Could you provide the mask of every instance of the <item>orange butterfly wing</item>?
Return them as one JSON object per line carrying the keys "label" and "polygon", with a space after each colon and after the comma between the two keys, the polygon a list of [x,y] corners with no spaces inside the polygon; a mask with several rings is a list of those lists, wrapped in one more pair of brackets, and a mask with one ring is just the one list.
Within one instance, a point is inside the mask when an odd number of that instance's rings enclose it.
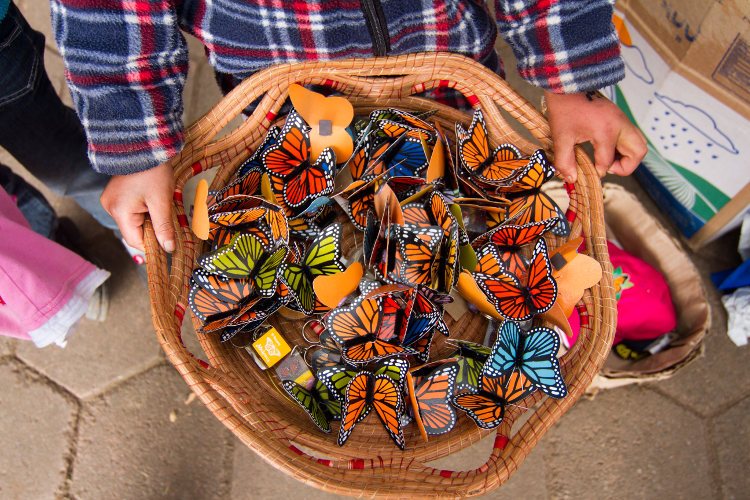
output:
{"label": "orange butterfly wing", "polygon": [[368,212],[375,210],[374,200],[375,198],[374,191],[374,187],[366,187],[350,197],[348,204],[348,209],[349,215],[353,223],[358,229],[363,230],[366,228],[367,222]]}
{"label": "orange butterfly wing", "polygon": [[527,274],[528,285],[523,287],[515,275],[508,272],[501,266],[501,271],[491,276],[481,272],[475,274],[475,279],[478,285],[495,307],[500,314],[509,319],[516,321],[525,321],[535,314],[544,312],[550,308],[556,299],[557,287],[552,275],[545,241],[541,238],[536,244],[533,256]]}
{"label": "orange butterfly wing", "polygon": [[304,169],[295,176],[286,178],[284,184],[282,195],[285,202],[293,208],[298,208],[305,207],[317,197],[329,194],[333,191],[334,185],[334,179],[335,157],[332,148],[326,148],[319,156],[315,164]]}
{"label": "orange butterfly wing", "polygon": [[492,276],[481,273],[475,273],[475,279],[477,284],[487,297],[493,304],[498,312],[506,318],[516,321],[524,321],[531,318],[532,312],[526,299],[526,296],[515,275],[503,271],[495,276]]}
{"label": "orange butterfly wing", "polygon": [[504,416],[504,406],[497,401],[491,398],[481,394],[469,393],[464,393],[454,397],[453,401],[456,406],[462,409],[476,422],[479,427],[486,429],[491,429],[496,427],[501,423]]}
{"label": "orange butterfly wing", "polygon": [[400,418],[403,408],[403,404],[401,391],[393,380],[385,374],[374,377],[373,387],[372,405],[387,431],[399,448],[403,450],[405,446],[404,439],[400,424]]}
{"label": "orange butterfly wing", "polygon": [[214,315],[227,313],[237,308],[237,303],[232,303],[221,300],[213,294],[201,287],[196,285],[191,290],[189,296],[189,305],[195,316],[204,321],[209,317]]}
{"label": "orange butterfly wing", "polygon": [[236,304],[246,297],[250,295],[254,287],[252,279],[227,279],[223,278],[218,275],[205,273],[201,271],[197,271],[193,273],[192,280],[199,286],[203,288],[218,299],[231,304]]}
{"label": "orange butterfly wing", "polygon": [[285,179],[297,173],[310,160],[309,147],[309,138],[306,133],[307,126],[297,112],[292,111],[288,116],[285,124],[281,131],[278,143],[265,151],[262,157],[263,164],[270,174]]}
{"label": "orange butterfly wing", "polygon": [[519,371],[512,371],[505,375],[498,377],[491,377],[483,376],[481,380],[481,390],[498,396],[506,405],[510,404],[514,404],[524,399],[535,390],[532,381]]}
{"label": "orange butterfly wing", "polygon": [[489,429],[497,427],[502,421],[507,405],[516,403],[528,396],[534,389],[530,380],[518,371],[512,371],[508,375],[497,377],[490,377],[482,375],[477,393],[467,393],[454,397],[454,403],[468,414],[482,428]]}
{"label": "orange butterfly wing", "polygon": [[229,212],[222,212],[210,215],[209,218],[210,228],[214,228],[218,226],[230,227],[251,223],[266,215],[267,209],[263,207],[258,207],[252,209]]}
{"label": "orange butterfly wing", "polygon": [[398,252],[396,256],[397,265],[401,280],[411,285],[430,284],[432,277],[432,265],[436,255],[436,250],[442,239],[442,231],[435,228],[422,228],[417,232],[406,229],[402,226],[397,226],[401,232],[398,243]]}
{"label": "orange butterfly wing", "polygon": [[380,301],[377,297],[363,300],[351,308],[339,309],[328,317],[328,328],[336,340],[342,345],[348,342],[372,335],[375,335],[380,327],[382,319],[382,310],[380,306]]}
{"label": "orange butterfly wing", "polygon": [[501,226],[491,233],[489,240],[497,246],[500,258],[510,272],[517,275],[521,274],[526,269],[526,263],[519,251],[521,247],[531,242],[542,235],[553,226],[552,220],[533,223],[521,226],[513,225]]}
{"label": "orange butterfly wing", "polygon": [[342,410],[342,417],[338,440],[339,447],[343,445],[350,435],[356,423],[363,419],[371,411],[371,406],[367,404],[368,386],[370,373],[359,373],[348,383],[345,392],[346,397],[344,406]]}
{"label": "orange butterfly wing", "polygon": [[528,291],[531,302],[536,309],[535,313],[540,313],[548,310],[555,301],[557,294],[557,286],[552,274],[545,240],[540,239],[535,248],[534,254],[528,270]]}
{"label": "orange butterfly wing", "polygon": [[480,248],[481,249],[477,252],[478,262],[475,272],[495,276],[501,273],[504,268],[501,257],[496,247],[491,245],[487,245]]}
{"label": "orange butterfly wing", "polygon": [[428,212],[420,203],[409,203],[402,208],[404,223],[411,224],[421,227],[428,227],[432,225]]}
{"label": "orange butterfly wing", "polygon": [[350,363],[363,363],[396,355],[405,354],[412,354],[413,350],[399,345],[375,339],[364,343],[347,347],[342,351],[342,357]]}
{"label": "orange butterfly wing", "polygon": [[375,376],[368,372],[363,372],[354,376],[345,389],[346,399],[342,414],[342,420],[338,440],[339,447],[343,445],[350,435],[356,423],[360,421],[374,408],[380,419],[391,437],[401,449],[404,449],[404,440],[400,425],[400,417],[403,408],[403,404],[400,390],[392,379],[385,375]]}
{"label": "orange butterfly wing", "polygon": [[275,241],[280,241],[287,242],[289,237],[289,230],[286,218],[284,215],[282,210],[276,209],[277,210],[271,209],[266,213],[266,218],[270,228],[272,236]]}
{"label": "orange butterfly wing", "polygon": [[258,191],[260,187],[261,173],[257,168],[249,171],[242,177],[234,181],[218,191],[209,194],[207,201],[209,206],[231,196],[238,195],[255,195]]}
{"label": "orange butterfly wing", "polygon": [[540,222],[559,217],[563,215],[561,210],[549,196],[541,191],[542,184],[554,176],[554,169],[548,162],[542,151],[538,149],[528,161],[528,166],[506,193],[511,202],[508,212],[509,218],[514,216],[516,225],[525,225],[536,222]]}
{"label": "orange butterfly wing", "polygon": [[458,365],[452,364],[440,368],[428,376],[422,379],[415,380],[415,397],[417,401],[417,409],[427,434],[435,435],[442,434],[451,430],[456,423],[456,414],[450,403],[450,399],[455,389],[455,382],[458,371]]}

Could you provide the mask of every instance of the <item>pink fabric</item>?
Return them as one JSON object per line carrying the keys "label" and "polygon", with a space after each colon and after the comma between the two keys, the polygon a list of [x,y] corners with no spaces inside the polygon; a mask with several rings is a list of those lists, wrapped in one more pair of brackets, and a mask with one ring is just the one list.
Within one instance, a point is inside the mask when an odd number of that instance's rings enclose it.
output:
{"label": "pink fabric", "polygon": [[665,279],[656,269],[646,262],[628,253],[609,241],[608,248],[612,265],[615,270],[615,283],[620,295],[617,302],[618,316],[614,344],[627,340],[639,341],[653,339],[674,330],[677,324],[677,317],[668,285]]}
{"label": "pink fabric", "polygon": [[72,298],[74,287],[97,267],[58,244],[34,232],[7,193],[0,188],[0,299],[0,334],[30,340],[28,332],[39,328],[60,310]]}

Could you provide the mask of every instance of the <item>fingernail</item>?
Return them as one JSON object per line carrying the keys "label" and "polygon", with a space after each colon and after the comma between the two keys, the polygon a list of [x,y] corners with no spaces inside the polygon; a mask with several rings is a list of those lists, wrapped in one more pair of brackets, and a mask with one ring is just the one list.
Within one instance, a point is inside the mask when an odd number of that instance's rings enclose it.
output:
{"label": "fingernail", "polygon": [[164,242],[163,247],[166,252],[171,253],[175,250],[175,244],[174,240],[171,240],[171,239]]}

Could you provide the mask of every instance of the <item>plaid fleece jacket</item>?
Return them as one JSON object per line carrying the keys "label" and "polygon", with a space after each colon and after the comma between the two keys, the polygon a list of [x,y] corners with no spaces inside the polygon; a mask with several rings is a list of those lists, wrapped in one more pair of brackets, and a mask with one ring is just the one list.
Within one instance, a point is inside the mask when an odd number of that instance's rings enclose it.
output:
{"label": "plaid fleece jacket", "polygon": [[125,174],[146,170],[177,154],[183,145],[182,93],[188,69],[187,47],[180,28],[204,42],[211,65],[218,71],[241,79],[264,67],[278,63],[429,51],[449,51],[467,55],[492,67],[498,64],[493,48],[497,32],[513,47],[521,76],[531,83],[559,94],[590,90],[613,84],[625,75],[612,22],[611,0],[496,0],[497,17],[494,21],[484,1],[478,0],[96,0],[51,0],[53,29],[64,63],[74,104],[88,135],[90,160],[96,170],[109,174]]}

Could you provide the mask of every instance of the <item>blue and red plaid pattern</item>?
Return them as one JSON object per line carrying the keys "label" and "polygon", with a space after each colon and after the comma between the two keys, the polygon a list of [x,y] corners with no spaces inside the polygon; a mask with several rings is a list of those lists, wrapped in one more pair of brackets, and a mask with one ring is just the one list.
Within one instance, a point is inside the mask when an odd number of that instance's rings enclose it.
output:
{"label": "blue and red plaid pattern", "polygon": [[[145,170],[163,162],[180,151],[183,143],[182,94],[188,67],[187,47],[180,29],[197,36],[206,46],[210,64],[219,72],[240,79],[275,63],[372,56],[373,44],[359,0],[284,1],[280,0],[193,0],[52,0],[53,31],[67,70],[66,74],[74,103],[89,138],[89,156],[96,170],[110,174],[125,174]],[[587,1],[497,2],[498,21],[496,25],[485,3],[479,0],[382,0],[392,55],[422,51],[452,51],[489,64],[496,64],[493,49],[498,27],[519,56],[521,75],[536,85],[558,92],[589,90],[616,82],[623,73],[617,42],[611,22],[612,6],[607,0]]]}
{"label": "blue and red plaid pattern", "polygon": [[624,77],[624,65],[621,60],[617,33],[612,26],[613,2],[605,1],[571,0],[545,0],[532,2],[528,1],[496,0],[496,11],[499,30],[506,42],[511,46],[518,61],[519,75],[532,84],[555,93],[572,93],[598,89],[611,85]]}

